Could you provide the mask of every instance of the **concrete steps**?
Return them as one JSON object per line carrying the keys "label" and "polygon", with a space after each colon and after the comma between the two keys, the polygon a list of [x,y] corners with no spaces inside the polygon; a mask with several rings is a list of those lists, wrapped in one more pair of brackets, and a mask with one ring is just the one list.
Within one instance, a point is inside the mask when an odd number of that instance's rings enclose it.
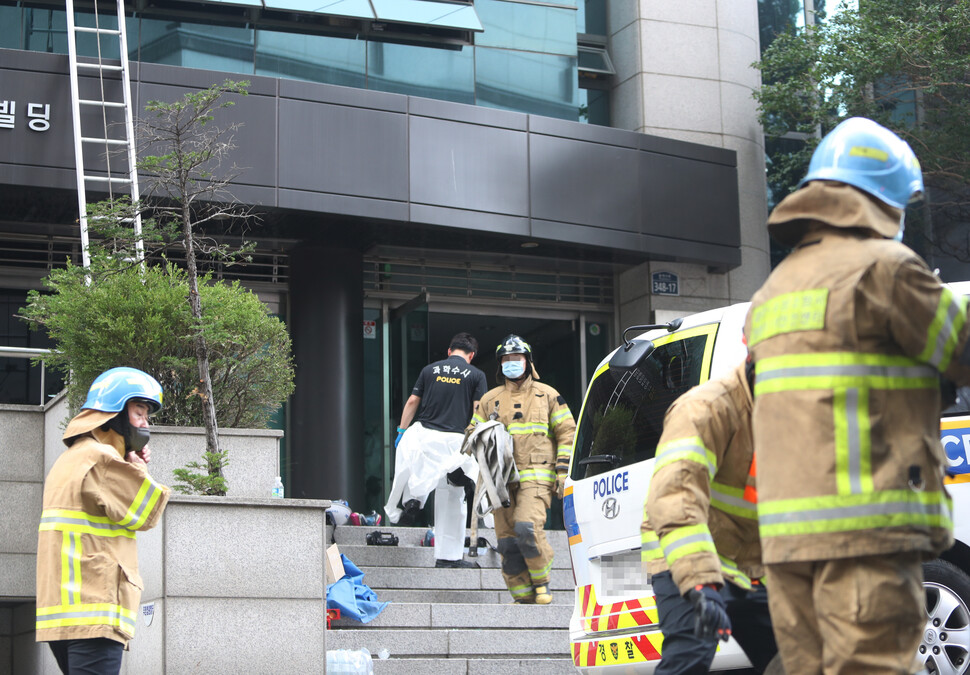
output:
{"label": "concrete steps", "polygon": [[[472,675],[511,674],[548,675],[576,672],[569,656],[568,624],[573,608],[573,585],[564,531],[547,532],[555,554],[550,584],[554,603],[546,606],[512,604],[499,569],[500,557],[492,550],[474,559],[482,569],[435,568],[433,548],[420,546],[427,528],[373,527],[341,526],[329,535],[342,552],[365,573],[364,582],[376,592],[379,600],[392,602],[377,618],[365,625],[349,618],[335,621],[327,638],[327,649],[368,649],[374,656],[375,673],[382,675],[433,673],[437,675]],[[375,529],[396,534],[400,542],[397,547],[367,546],[364,537]],[[479,535],[495,544],[494,530],[480,530]],[[381,661],[376,655],[385,649],[391,657]]]}

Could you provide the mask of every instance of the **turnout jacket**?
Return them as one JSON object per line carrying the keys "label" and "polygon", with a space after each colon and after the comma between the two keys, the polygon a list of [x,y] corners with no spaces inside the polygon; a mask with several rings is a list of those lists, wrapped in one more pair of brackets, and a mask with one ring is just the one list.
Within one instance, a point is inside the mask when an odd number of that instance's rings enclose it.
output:
{"label": "turnout jacket", "polygon": [[37,568],[36,641],[99,638],[108,638],[125,644],[133,637],[142,588],[138,567],[135,531],[153,528],[158,522],[170,495],[170,489],[155,482],[142,467],[124,460],[124,440],[114,431],[96,429],[79,437],[55,462],[45,483],[38,541]]}
{"label": "turnout jacket", "polygon": [[557,473],[564,475],[568,470],[574,440],[575,424],[573,417],[562,396],[552,387],[533,379],[532,375],[527,375],[521,382],[506,380],[504,384],[490,390],[482,398],[472,418],[470,428],[486,420],[494,412],[498,413],[498,419],[507,429],[513,440],[513,453],[520,482],[533,482],[555,485]]}
{"label": "turnout jacket", "polygon": [[951,502],[943,487],[946,458],[939,438],[939,373],[961,384],[970,383],[967,300],[949,291],[910,248],[877,234],[897,229],[901,213],[840,182],[813,182],[786,198],[771,215],[768,228],[798,238],[796,247],[774,271],[753,298],[744,329],[755,364],[753,427],[758,467],[759,521],[764,560],[767,564],[864,556],[915,550],[932,557],[952,545]]}
{"label": "turnout jacket", "polygon": [[645,505],[645,515],[641,528],[641,559],[650,575],[669,569],[682,595],[699,584],[723,584],[725,579],[750,591],[751,579],[763,576],[759,543],[751,418],[752,399],[743,363],[722,377],[694,387],[676,400],[666,413]]}

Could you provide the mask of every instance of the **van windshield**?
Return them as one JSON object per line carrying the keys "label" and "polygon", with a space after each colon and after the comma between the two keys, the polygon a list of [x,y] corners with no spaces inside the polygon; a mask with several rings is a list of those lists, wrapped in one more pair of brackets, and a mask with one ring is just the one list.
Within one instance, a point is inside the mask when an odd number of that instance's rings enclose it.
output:
{"label": "van windshield", "polygon": [[579,480],[654,457],[666,411],[676,398],[706,378],[709,371],[709,357],[715,331],[713,327],[700,334],[694,331],[682,338],[676,336],[657,347],[627,378],[607,368],[602,370],[591,384],[577,430],[571,478]]}

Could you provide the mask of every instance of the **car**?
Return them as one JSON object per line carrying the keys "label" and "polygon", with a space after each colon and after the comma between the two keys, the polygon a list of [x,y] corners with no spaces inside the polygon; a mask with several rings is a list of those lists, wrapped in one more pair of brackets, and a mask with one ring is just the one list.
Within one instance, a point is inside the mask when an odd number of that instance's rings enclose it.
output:
{"label": "car", "polygon": [[[656,602],[640,560],[640,528],[643,506],[666,410],[675,399],[695,385],[728,372],[747,356],[741,333],[749,304],[742,303],[694,314],[663,325],[632,327],[623,332],[623,343],[600,363],[588,386],[577,423],[574,450],[564,492],[563,513],[575,585],[574,608],[569,627],[572,660],[578,671],[590,675],[618,673],[652,674],[659,661],[663,638],[658,625]],[[956,391],[956,404],[946,410],[941,421],[941,438],[951,467],[945,482],[954,502],[956,544],[939,558],[924,564],[927,622],[918,651],[930,674],[961,675],[970,671],[970,419],[970,387]],[[719,645],[711,671],[728,671],[751,666],[734,638]],[[970,295],[970,282],[950,285],[955,291]],[[627,333],[642,333],[628,340]]]}

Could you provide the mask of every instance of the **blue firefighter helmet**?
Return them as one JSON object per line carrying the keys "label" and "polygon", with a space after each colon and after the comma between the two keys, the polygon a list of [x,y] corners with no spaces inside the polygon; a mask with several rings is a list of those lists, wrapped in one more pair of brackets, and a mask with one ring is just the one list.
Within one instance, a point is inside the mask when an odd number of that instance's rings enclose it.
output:
{"label": "blue firefighter helmet", "polygon": [[121,412],[130,399],[144,400],[151,408],[150,414],[156,414],[162,407],[163,394],[161,386],[153,377],[138,369],[127,367],[117,367],[108,370],[98,376],[92,384],[82,408],[110,412]]}
{"label": "blue firefighter helmet", "polygon": [[830,180],[842,182],[864,191],[892,207],[904,209],[909,201],[921,197],[924,187],[920,166],[915,154],[909,145],[892,131],[869,119],[854,117],[844,121],[823,138],[812,156],[807,174],[799,184],[799,188],[813,180]]}

